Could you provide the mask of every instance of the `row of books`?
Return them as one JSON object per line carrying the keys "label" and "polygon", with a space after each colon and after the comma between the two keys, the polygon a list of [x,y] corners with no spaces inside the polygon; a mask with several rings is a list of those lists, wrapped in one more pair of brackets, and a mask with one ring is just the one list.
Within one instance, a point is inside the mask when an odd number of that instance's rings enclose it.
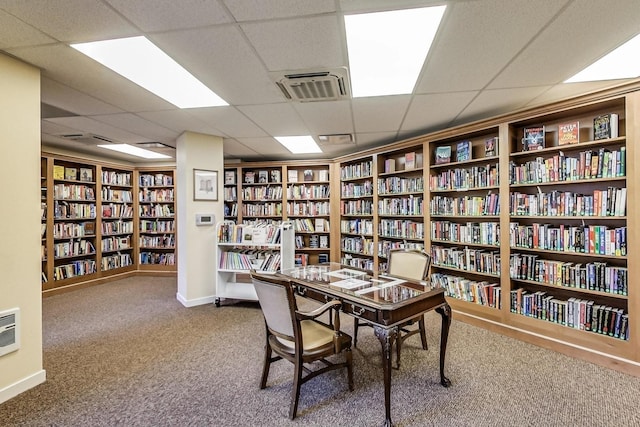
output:
{"label": "row of books", "polygon": [[386,198],[378,200],[378,212],[380,215],[419,216],[423,215],[423,197],[411,195],[407,197],[391,198]]}
{"label": "row of books", "polygon": [[162,217],[174,217],[174,208],[172,204],[158,204],[154,205],[139,205],[139,217],[143,218]]}
{"label": "row of books", "polygon": [[340,176],[341,180],[345,180],[362,178],[371,177],[373,173],[373,165],[372,161],[362,161],[364,162],[350,164],[342,166],[340,171],[341,175]]}
{"label": "row of books", "polygon": [[373,236],[373,221],[370,219],[355,218],[353,219],[345,219],[341,220],[340,227],[341,233],[353,234],[366,235]]}
{"label": "row of books", "polygon": [[[618,125],[618,115],[615,113],[607,113],[594,118],[592,127],[594,140],[600,140],[618,137],[619,132]],[[532,126],[523,129],[523,137],[522,141],[523,151],[530,151],[545,148],[546,140],[546,130],[544,126]],[[578,120],[558,124],[557,139],[558,146],[580,143],[580,124]]]}
{"label": "row of books", "polygon": [[257,245],[266,244],[280,244],[281,231],[280,226],[267,223],[245,224],[236,224],[229,222],[220,223],[217,230],[217,239],[218,243],[226,243],[249,244]]}
{"label": "row of books", "polygon": [[124,267],[133,265],[132,257],[130,253],[125,253],[123,254],[113,254],[109,256],[102,257],[101,264],[101,270],[106,271]]}
{"label": "row of books", "polygon": [[313,249],[322,248],[329,248],[329,235],[321,235],[313,234],[308,236],[308,244],[305,244],[305,236],[301,235],[295,235],[295,245],[296,249],[302,249],[309,248]]}
{"label": "row of books", "polygon": [[368,197],[373,195],[373,184],[371,180],[367,180],[360,183],[341,183],[341,197],[346,198],[364,197]]}
{"label": "row of books", "polygon": [[549,285],[584,289],[622,295],[628,295],[628,277],[627,268],[609,265],[603,262],[576,263],[553,260],[539,259],[538,255],[530,254],[517,254],[510,255],[510,277],[514,279],[531,281]]}
{"label": "row of books", "polygon": [[554,226],[547,224],[540,224],[522,225],[518,223],[510,223],[510,247],[517,248],[535,249],[603,255],[610,256],[627,256],[627,227],[616,227],[610,228],[604,225],[572,226],[562,224]]}
{"label": "row of books", "polygon": [[155,236],[150,236],[148,235],[140,236],[139,240],[139,244],[141,248],[157,248],[170,249],[175,248],[175,234],[167,234],[169,235]]}
{"label": "row of books", "polygon": [[459,168],[444,170],[435,175],[430,175],[430,190],[457,190],[481,188],[491,187],[495,187],[499,186],[499,170],[498,163],[495,164],[475,166],[468,168]]}
{"label": "row of books", "polygon": [[288,187],[287,191],[287,195],[288,199],[315,199],[330,198],[330,189],[329,185],[324,184],[310,185],[306,185],[292,185]]}
{"label": "row of books", "polygon": [[70,257],[92,255],[96,253],[95,245],[91,241],[83,239],[79,240],[74,240],[56,243],[53,246],[54,258],[58,259]]}
{"label": "row of books", "polygon": [[555,297],[543,291],[531,292],[524,289],[511,290],[511,312],[538,319],[560,324],[575,329],[588,331],[625,340],[629,340],[629,324],[628,315],[623,309],[601,304],[597,304],[592,300],[572,298],[565,300]]}
{"label": "row of books", "polygon": [[164,186],[173,186],[173,176],[171,175],[160,173],[155,174],[141,174],[139,177],[139,186],[143,187]]}
{"label": "row of books", "polygon": [[431,253],[433,265],[454,268],[462,270],[494,275],[500,275],[500,256],[499,251],[493,251],[480,249],[451,247],[446,247],[439,245],[433,245],[431,248]]}
{"label": "row of books", "polygon": [[370,199],[359,199],[355,200],[340,200],[340,211],[341,215],[373,215],[373,201]]}
{"label": "row of books", "polygon": [[394,177],[378,178],[378,195],[391,195],[399,193],[405,193],[424,192],[424,178],[422,177],[410,178]]}
{"label": "row of books", "polygon": [[602,148],[596,152],[591,150],[580,152],[576,157],[566,156],[562,152],[546,158],[540,157],[518,165],[514,162],[510,162],[509,176],[511,184],[530,184],[552,182],[578,181],[599,178],[613,178],[626,176],[626,147],[622,146],[619,150],[610,150]]}
{"label": "row of books", "polygon": [[355,253],[365,255],[374,255],[374,243],[372,239],[361,237],[344,237],[344,235],[341,239],[341,250],[343,251]]}
{"label": "row of books", "polygon": [[220,256],[219,261],[219,268],[226,270],[249,270],[254,269],[258,271],[265,271],[274,272],[280,270],[281,260],[281,256],[279,252],[271,251],[223,251]]}
{"label": "row of books", "polygon": [[424,246],[422,243],[418,242],[390,241],[392,240],[379,240],[378,243],[378,255],[387,259],[390,249],[408,249],[423,250]]}
{"label": "row of books", "polygon": [[330,201],[307,201],[305,202],[291,202],[287,203],[287,215],[291,215],[300,216],[300,215],[307,216],[330,215]]}
{"label": "row of books", "polygon": [[54,266],[54,279],[56,281],[78,276],[87,275],[91,274],[96,273],[96,264],[95,260],[89,259],[85,259],[81,260],[78,260],[64,265]]}
{"label": "row of books", "polygon": [[[132,234],[134,230],[134,226],[133,221],[119,221],[106,221],[102,222],[101,227],[102,235],[128,234]],[[141,232],[145,230],[141,228]]]}
{"label": "row of books", "polygon": [[254,217],[282,216],[283,212],[283,207],[281,202],[276,203],[272,202],[271,203],[253,204],[244,204],[242,207],[242,212],[243,216]]}
{"label": "row of books", "polygon": [[86,182],[93,182],[93,169],[91,168],[66,167],[62,165],[53,165],[53,178],[56,180],[78,180]]}
{"label": "row of books", "polygon": [[534,194],[527,194],[516,192],[510,193],[510,215],[515,216],[604,216],[622,217],[626,215],[626,203],[627,191],[626,187],[621,188],[609,187],[605,190],[594,190],[591,196],[567,191],[552,191],[547,193],[541,192]]}
{"label": "row of books", "polygon": [[92,203],[89,204],[85,203],[71,203],[62,201],[54,201],[54,219],[58,220],[63,219],[96,219],[96,206]]}
{"label": "row of books", "polygon": [[69,184],[55,184],[53,188],[54,199],[59,200],[76,200],[95,201],[95,190],[93,187],[85,185]]}
{"label": "row of books", "polygon": [[[472,141],[465,140],[455,144],[455,158],[457,162],[464,162],[472,159],[473,155],[473,145]],[[434,161],[436,165],[450,163],[452,156],[452,145],[444,145],[436,147]],[[485,158],[497,156],[499,152],[499,137],[489,137],[484,140],[483,147],[478,149],[483,150]]]}
{"label": "row of books", "polygon": [[102,183],[104,185],[131,186],[132,184],[132,174],[129,172],[119,172],[103,170],[101,173]]}
{"label": "row of books", "polygon": [[224,188],[223,189],[223,197],[224,201],[237,201],[237,191],[236,187],[226,187]]}
{"label": "row of books", "polygon": [[128,203],[133,203],[132,195],[132,191],[128,190],[123,190],[107,188],[103,188],[101,191],[102,197],[102,201]]}
{"label": "row of books", "polygon": [[54,239],[73,238],[89,236],[95,235],[95,222],[76,222],[70,223],[62,222],[58,222],[53,224]]}
{"label": "row of books", "polygon": [[170,203],[174,201],[174,189],[154,189],[144,188],[139,190],[138,199],[141,202],[149,203],[150,202],[157,202]]}
{"label": "row of books", "polygon": [[355,257],[351,254],[343,254],[339,262],[343,265],[363,270],[367,270],[372,271],[374,266],[372,258],[362,258],[355,256]]}
{"label": "row of books", "polygon": [[294,230],[297,232],[327,232],[330,230],[329,221],[325,218],[297,218],[292,221],[294,225]]}
{"label": "row of books", "polygon": [[227,217],[236,217],[238,214],[238,204],[234,202],[235,203],[225,203],[224,206],[224,216]]}
{"label": "row of books", "polygon": [[143,265],[175,265],[176,261],[174,253],[160,252],[154,252],[146,251],[140,253],[139,258],[139,263]]}
{"label": "row of books", "polygon": [[430,278],[432,287],[443,288],[445,289],[447,296],[469,302],[494,308],[501,308],[501,288],[498,282],[477,281],[458,276],[440,273],[433,273]]}
{"label": "row of books", "polygon": [[431,238],[435,240],[443,240],[455,243],[468,244],[496,245],[500,245],[500,224],[497,222],[474,222],[460,223],[448,221],[431,221]]}
{"label": "row of books", "polygon": [[436,195],[430,202],[430,211],[432,215],[476,216],[499,215],[500,211],[499,195],[491,192],[485,196],[463,196],[455,197]]}
{"label": "row of books", "polygon": [[131,236],[112,236],[101,240],[101,248],[103,252],[112,251],[131,249]]}
{"label": "row of books", "polygon": [[424,223],[408,220],[386,219],[380,219],[378,232],[380,237],[397,238],[404,239],[423,240],[425,234]]}
{"label": "row of books", "polygon": [[283,196],[283,190],[281,186],[267,186],[263,187],[259,186],[255,186],[251,187],[246,187],[242,189],[243,196],[243,200],[248,201],[271,200],[281,200]]}
{"label": "row of books", "polygon": [[117,204],[109,203],[108,205],[102,204],[102,219],[117,218],[133,218],[133,206],[124,204]]}
{"label": "row of books", "polygon": [[152,220],[154,221],[146,220],[140,220],[140,232],[171,232],[175,231],[175,222],[172,220]]}

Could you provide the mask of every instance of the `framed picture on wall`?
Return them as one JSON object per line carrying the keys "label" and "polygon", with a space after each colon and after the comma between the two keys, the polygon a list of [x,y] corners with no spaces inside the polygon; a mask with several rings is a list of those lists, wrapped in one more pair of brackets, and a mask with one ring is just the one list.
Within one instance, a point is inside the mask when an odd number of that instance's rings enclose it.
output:
{"label": "framed picture on wall", "polygon": [[218,201],[218,171],[194,169],[194,180],[193,184],[194,188],[194,201]]}

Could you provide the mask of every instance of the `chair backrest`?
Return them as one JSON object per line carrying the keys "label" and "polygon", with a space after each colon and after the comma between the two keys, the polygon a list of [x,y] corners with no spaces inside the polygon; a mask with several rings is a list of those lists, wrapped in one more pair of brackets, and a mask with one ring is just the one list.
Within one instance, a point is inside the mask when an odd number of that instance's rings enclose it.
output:
{"label": "chair backrest", "polygon": [[292,287],[289,281],[280,279],[271,275],[263,275],[252,272],[251,277],[268,328],[275,334],[283,338],[287,338],[293,341],[294,337],[296,302]]}
{"label": "chair backrest", "polygon": [[429,270],[431,262],[431,257],[426,251],[415,249],[391,249],[389,253],[387,274],[403,278],[414,280],[425,280],[429,275]]}

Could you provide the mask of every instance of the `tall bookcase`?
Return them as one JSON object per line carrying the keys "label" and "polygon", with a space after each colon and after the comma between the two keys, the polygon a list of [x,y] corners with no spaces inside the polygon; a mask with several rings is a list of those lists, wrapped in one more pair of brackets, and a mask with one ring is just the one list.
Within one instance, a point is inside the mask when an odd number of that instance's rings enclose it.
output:
{"label": "tall bookcase", "polygon": [[236,222],[238,217],[238,172],[237,168],[225,168],[224,171],[223,192],[224,210],[224,219]]}
{"label": "tall bookcase", "polygon": [[175,190],[175,171],[171,169],[143,169],[137,171],[138,185],[139,250],[138,255],[139,268],[143,270],[166,271],[176,271],[176,232],[175,209],[176,205]]}
{"label": "tall bookcase", "polygon": [[375,236],[377,232],[377,225],[374,216],[375,209],[374,192],[374,176],[375,168],[374,161],[375,157],[372,155],[359,158],[350,159],[340,163],[340,263],[360,269],[372,271],[376,268],[375,251]]}

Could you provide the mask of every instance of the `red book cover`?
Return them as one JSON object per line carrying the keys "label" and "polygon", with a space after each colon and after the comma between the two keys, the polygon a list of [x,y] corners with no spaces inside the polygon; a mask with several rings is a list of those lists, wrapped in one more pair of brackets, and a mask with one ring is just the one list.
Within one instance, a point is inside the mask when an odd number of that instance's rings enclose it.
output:
{"label": "red book cover", "polygon": [[575,144],[579,142],[579,121],[573,121],[569,122],[558,124],[558,145],[562,145]]}

